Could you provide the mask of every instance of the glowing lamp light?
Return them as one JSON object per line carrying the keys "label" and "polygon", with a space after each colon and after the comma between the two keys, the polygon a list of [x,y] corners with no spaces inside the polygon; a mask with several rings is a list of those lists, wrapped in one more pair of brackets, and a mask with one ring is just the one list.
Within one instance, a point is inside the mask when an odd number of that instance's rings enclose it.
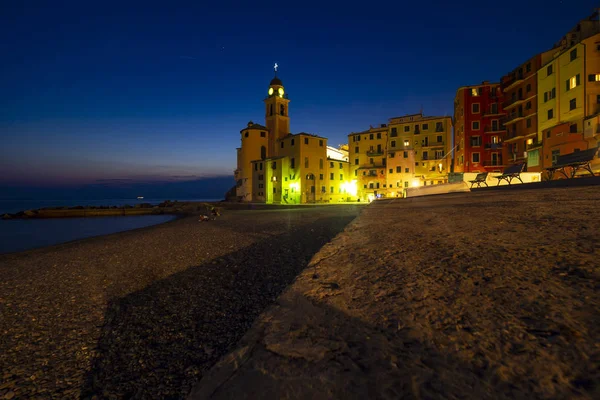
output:
{"label": "glowing lamp light", "polygon": [[443,164],[441,163],[439,163],[438,166],[440,172],[441,172],[443,168]]}
{"label": "glowing lamp light", "polygon": [[405,140],[404,142],[404,146],[409,146],[410,143],[409,140]]}
{"label": "glowing lamp light", "polygon": [[275,176],[273,176],[271,180],[274,182],[278,181],[277,180],[277,177]]}
{"label": "glowing lamp light", "polygon": [[414,179],[411,184],[412,187],[418,187],[420,185],[420,181],[418,179]]}
{"label": "glowing lamp light", "polygon": [[354,180],[350,182],[343,182],[341,186],[344,192],[349,194],[352,196],[356,196],[357,194],[357,182],[358,181]]}
{"label": "glowing lamp light", "polygon": [[292,183],[290,184],[290,188],[294,190],[298,190],[299,188],[299,183],[295,182],[296,183]]}

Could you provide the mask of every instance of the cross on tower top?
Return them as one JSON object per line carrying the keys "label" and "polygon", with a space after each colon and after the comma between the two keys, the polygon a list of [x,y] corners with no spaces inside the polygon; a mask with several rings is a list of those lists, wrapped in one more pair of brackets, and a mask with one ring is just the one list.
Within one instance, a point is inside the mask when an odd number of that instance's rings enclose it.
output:
{"label": "cross on tower top", "polygon": [[277,72],[278,66],[278,65],[276,62],[274,65],[274,71]]}

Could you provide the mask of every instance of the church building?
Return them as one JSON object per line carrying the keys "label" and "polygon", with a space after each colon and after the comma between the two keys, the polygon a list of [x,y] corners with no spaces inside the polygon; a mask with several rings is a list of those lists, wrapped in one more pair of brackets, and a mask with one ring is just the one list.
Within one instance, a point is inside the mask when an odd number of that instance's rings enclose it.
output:
{"label": "church building", "polygon": [[348,155],[348,147],[343,145],[337,148],[327,146],[327,138],[305,132],[294,134],[290,133],[289,99],[275,68],[275,76],[270,82],[267,96],[264,100],[265,106],[265,126],[250,121],[245,128],[241,130],[241,147],[237,148],[237,168],[234,173],[236,182],[236,195],[239,201],[284,204],[319,203],[333,203],[356,201],[356,181],[351,179]]}

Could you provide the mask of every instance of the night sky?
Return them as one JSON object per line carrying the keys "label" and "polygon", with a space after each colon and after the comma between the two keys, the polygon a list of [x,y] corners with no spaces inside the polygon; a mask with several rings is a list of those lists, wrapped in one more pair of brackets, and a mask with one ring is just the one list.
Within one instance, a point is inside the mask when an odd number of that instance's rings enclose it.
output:
{"label": "night sky", "polygon": [[131,180],[136,182],[192,180],[202,176],[231,175],[236,166],[235,149],[240,144],[239,132],[249,120],[264,124],[263,102],[276,63],[290,100],[291,132],[309,132],[328,137],[331,146],[347,142],[347,133],[367,129],[392,117],[424,110],[427,115],[452,115],[453,98],[457,87],[499,78],[536,53],[549,48],[580,20],[592,13],[596,0],[529,0],[517,2],[463,1],[316,2],[218,1],[73,2],[4,1],[0,9],[0,184],[57,185]]}

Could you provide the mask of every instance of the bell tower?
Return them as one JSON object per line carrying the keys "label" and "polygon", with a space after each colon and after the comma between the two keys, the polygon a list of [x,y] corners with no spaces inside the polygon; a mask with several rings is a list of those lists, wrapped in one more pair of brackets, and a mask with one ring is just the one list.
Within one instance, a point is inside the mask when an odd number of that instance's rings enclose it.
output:
{"label": "bell tower", "polygon": [[277,70],[278,66],[276,62],[274,67],[275,75],[269,84],[268,95],[264,100],[266,113],[265,116],[266,126],[269,130],[269,156],[274,156],[278,154],[279,148],[276,146],[277,140],[285,136],[290,133],[289,110],[289,100],[285,92],[282,81],[277,76]]}

